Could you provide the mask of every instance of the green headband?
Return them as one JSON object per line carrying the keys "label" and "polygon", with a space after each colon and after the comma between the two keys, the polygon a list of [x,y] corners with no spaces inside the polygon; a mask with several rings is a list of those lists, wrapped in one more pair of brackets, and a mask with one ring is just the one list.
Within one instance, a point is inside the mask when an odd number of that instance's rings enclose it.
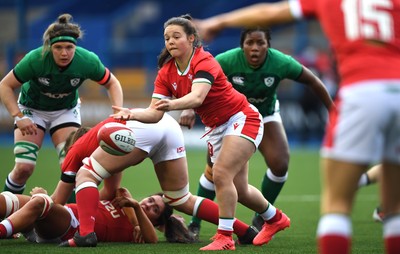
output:
{"label": "green headband", "polygon": [[71,36],[57,36],[59,37],[55,37],[50,40],[50,44],[52,45],[53,44],[60,41],[66,41],[71,42],[75,44],[76,44],[77,40],[73,37]]}

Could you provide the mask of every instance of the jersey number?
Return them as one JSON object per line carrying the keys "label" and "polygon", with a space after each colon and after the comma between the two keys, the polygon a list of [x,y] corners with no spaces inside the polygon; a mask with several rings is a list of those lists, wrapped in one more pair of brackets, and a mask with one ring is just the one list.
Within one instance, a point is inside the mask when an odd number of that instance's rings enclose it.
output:
{"label": "jersey number", "polygon": [[349,40],[366,39],[374,39],[387,42],[394,38],[393,18],[389,11],[393,8],[393,4],[391,0],[343,0],[341,7],[344,14],[344,23],[346,36]]}
{"label": "jersey number", "polygon": [[119,214],[117,209],[112,205],[110,201],[106,201],[102,200],[103,201],[100,201],[104,206],[109,213],[110,211],[110,215],[114,218],[119,218],[120,216],[120,214]]}

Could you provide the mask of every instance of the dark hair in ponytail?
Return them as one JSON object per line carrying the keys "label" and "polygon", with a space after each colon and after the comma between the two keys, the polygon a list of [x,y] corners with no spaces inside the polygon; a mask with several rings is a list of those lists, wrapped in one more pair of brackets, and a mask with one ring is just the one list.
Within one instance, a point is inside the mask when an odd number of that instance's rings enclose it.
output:
{"label": "dark hair in ponytail", "polygon": [[168,242],[175,243],[191,243],[198,242],[198,239],[194,234],[190,232],[185,224],[185,223],[184,219],[183,221],[177,218],[176,215],[174,215],[169,217],[165,226],[165,232],[164,234]]}
{"label": "dark hair in ponytail", "polygon": [[[195,39],[193,43],[193,47],[198,47],[202,46],[202,43],[197,30],[194,23],[192,22],[192,18],[189,13],[178,17],[175,17],[171,18],[164,23],[164,29],[169,26],[172,25],[177,25],[183,27],[184,32],[187,36],[194,35]],[[171,56],[166,47],[164,47],[158,57],[158,68],[160,68],[167,62],[171,59]]]}

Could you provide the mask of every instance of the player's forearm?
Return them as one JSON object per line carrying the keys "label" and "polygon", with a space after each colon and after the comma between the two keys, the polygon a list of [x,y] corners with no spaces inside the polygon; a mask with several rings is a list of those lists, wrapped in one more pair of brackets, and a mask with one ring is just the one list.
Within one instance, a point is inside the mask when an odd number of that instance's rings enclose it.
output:
{"label": "player's forearm", "polygon": [[116,78],[116,77],[111,74],[112,75],[108,85],[106,87],[108,91],[108,95],[110,99],[111,105],[113,105],[121,107],[123,106],[123,91],[120,83]]}
{"label": "player's forearm", "polygon": [[134,206],[134,208],[136,215],[140,228],[143,239],[146,243],[157,243],[158,241],[158,237],[156,231],[151,222],[140,206]]}
{"label": "player's forearm", "polygon": [[289,4],[285,1],[281,2],[275,3],[264,3],[256,4],[246,7],[227,13],[219,15],[214,17],[218,22],[222,28],[235,27],[244,27],[265,26],[269,26],[275,24],[287,23],[293,21],[294,19],[290,11]]}

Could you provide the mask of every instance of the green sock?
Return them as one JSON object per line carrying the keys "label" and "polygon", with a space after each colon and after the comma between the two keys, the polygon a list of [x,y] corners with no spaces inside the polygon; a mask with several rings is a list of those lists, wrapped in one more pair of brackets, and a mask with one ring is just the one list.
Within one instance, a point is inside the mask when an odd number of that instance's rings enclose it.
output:
{"label": "green sock", "polygon": [[[214,200],[216,195],[214,190],[210,190],[205,188],[199,183],[197,192],[197,196],[198,196],[210,199],[210,200]],[[192,223],[199,225],[200,225],[201,221],[202,220],[195,216],[193,216],[191,222]]]}
{"label": "green sock", "polygon": [[287,179],[287,173],[285,176],[281,177],[274,176],[270,170],[269,168],[264,176],[261,187],[261,191],[264,197],[273,205],[275,201]]}
{"label": "green sock", "polygon": [[15,194],[22,194],[25,188],[23,188],[18,190],[14,190],[7,187],[7,185],[5,185],[3,189],[3,191],[7,191],[11,192]]}
{"label": "green sock", "polygon": [[10,176],[8,176],[6,180],[6,182],[4,186],[3,191],[8,191],[15,194],[22,194],[24,192],[26,185],[19,185],[13,182],[10,178]]}

